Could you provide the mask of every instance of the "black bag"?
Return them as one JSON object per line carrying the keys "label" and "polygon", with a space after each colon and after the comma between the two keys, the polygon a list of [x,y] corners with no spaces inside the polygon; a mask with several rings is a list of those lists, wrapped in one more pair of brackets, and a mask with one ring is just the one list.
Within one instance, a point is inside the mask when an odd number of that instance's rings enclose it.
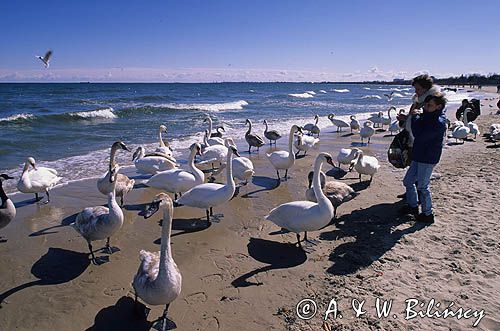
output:
{"label": "black bag", "polygon": [[409,143],[410,136],[407,130],[403,130],[395,136],[392,142],[389,147],[388,152],[388,160],[394,167],[399,168],[405,168],[410,165],[411,161],[411,157],[410,152],[411,154]]}

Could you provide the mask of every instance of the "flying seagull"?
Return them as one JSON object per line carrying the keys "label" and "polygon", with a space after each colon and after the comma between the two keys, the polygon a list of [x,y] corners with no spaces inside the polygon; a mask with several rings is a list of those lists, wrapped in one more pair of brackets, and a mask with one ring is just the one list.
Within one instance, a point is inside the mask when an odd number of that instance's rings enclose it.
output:
{"label": "flying seagull", "polygon": [[43,57],[41,56],[37,56],[37,58],[41,60],[44,64],[47,69],[49,66],[49,62],[52,55],[52,51],[50,50],[46,52],[46,53]]}
{"label": "flying seagull", "polygon": [[384,97],[385,95],[388,99],[388,101],[392,101],[394,92],[393,90],[390,94],[384,94]]}

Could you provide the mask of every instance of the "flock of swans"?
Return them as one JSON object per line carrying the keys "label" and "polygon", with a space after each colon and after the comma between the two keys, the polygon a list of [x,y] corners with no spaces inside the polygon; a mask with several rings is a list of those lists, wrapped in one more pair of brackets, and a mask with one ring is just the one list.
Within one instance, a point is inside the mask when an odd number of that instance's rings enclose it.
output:
{"label": "flock of swans", "polygon": [[[166,305],[161,319],[164,326],[169,321],[167,317],[169,304],[177,298],[181,290],[182,276],[172,256],[170,238],[174,207],[187,206],[205,210],[207,222],[213,218],[213,208],[220,206],[234,197],[236,189],[235,178],[242,182],[237,185],[245,185],[255,173],[252,161],[240,155],[234,142],[230,137],[224,137],[225,131],[223,127],[219,127],[216,132],[212,132],[212,119],[208,116],[204,121],[209,124],[201,143],[194,143],[190,147],[186,169],[181,169],[173,155],[172,147],[161,137],[168,129],[162,124],[159,129],[159,147],[148,154],[143,147],[138,147],[133,154],[133,162],[138,172],[151,175],[144,185],[162,190],[140,215],[147,219],[160,210],[164,211],[161,232],[161,247],[159,252],[140,251],[140,266],[133,280],[134,294],[150,305]],[[336,166],[330,154],[322,152],[316,158],[313,169],[308,176],[309,185],[305,192],[305,200],[286,202],[272,209],[265,218],[278,226],[296,234],[298,247],[302,247],[302,242],[310,243],[306,232],[319,230],[330,224],[340,205],[355,198],[358,194],[350,186],[335,180],[327,180],[322,168],[325,163],[338,168],[346,164],[349,170],[357,171],[361,182],[361,175],[370,176],[370,183],[380,167],[378,160],[372,156],[368,156],[359,148],[343,148],[338,153]],[[105,250],[110,254],[115,253],[109,239],[123,226],[124,216],[121,208],[127,195],[134,187],[135,181],[120,173],[120,167],[115,158],[119,151],[132,152],[122,141],[116,141],[111,148],[108,171],[96,181],[100,193],[107,196],[108,207],[98,206],[84,208],[71,225],[86,241],[93,264],[100,264],[100,259],[95,257],[92,242],[106,239]],[[266,154],[267,159],[276,172],[278,183],[288,179],[288,171],[293,168],[299,151],[305,153],[318,146],[321,129],[317,126],[319,116],[315,115],[315,122],[302,126],[292,125],[289,132],[287,150],[278,149]],[[46,204],[50,201],[49,191],[61,180],[56,170],[37,166],[34,158],[30,157],[26,160],[17,188],[20,192],[35,194],[36,202],[40,202],[39,193],[45,193],[47,197]],[[392,125],[390,115],[388,120],[378,113],[361,125],[353,114],[350,122],[337,119],[333,113],[327,116],[339,131],[348,127],[353,131],[358,131],[362,140],[371,138],[375,132],[372,124]],[[6,180],[15,179],[3,173],[0,177],[0,196],[2,200],[0,211],[0,228],[4,227],[17,216],[15,206],[5,193],[1,184]],[[261,136],[252,132],[252,122],[247,119],[248,131],[244,134],[250,150],[255,146],[258,150],[266,143]],[[267,121],[263,121],[265,128],[264,135],[271,145],[283,137],[276,130],[269,130]],[[205,173],[211,173],[211,178],[226,171],[226,183],[206,182]],[[453,135],[460,130],[472,131],[472,123],[454,123]],[[491,126],[491,136],[500,138],[500,124]],[[480,134],[476,124],[473,134]],[[304,233],[304,240],[300,239],[300,233]],[[120,197],[120,206],[115,200]],[[167,193],[173,194],[173,201]],[[279,175],[284,170],[284,176]]]}

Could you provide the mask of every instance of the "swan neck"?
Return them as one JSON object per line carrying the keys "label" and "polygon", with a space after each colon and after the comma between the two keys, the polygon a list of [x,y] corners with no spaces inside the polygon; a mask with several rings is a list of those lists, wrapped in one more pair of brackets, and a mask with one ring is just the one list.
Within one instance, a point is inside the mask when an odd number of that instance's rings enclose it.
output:
{"label": "swan neck", "polygon": [[163,141],[162,136],[162,131],[160,128],[159,133],[159,141],[160,147],[166,147]]}
{"label": "swan neck", "polygon": [[319,117],[316,117],[315,120],[315,125],[317,125],[319,120]]}
{"label": "swan neck", "polygon": [[109,169],[111,170],[116,164],[116,155],[119,148],[118,146],[113,145],[111,149],[110,156]]}
{"label": "swan neck", "polygon": [[210,137],[212,133],[213,128],[212,123],[212,121],[210,117],[207,118],[209,126],[208,129],[209,130],[208,135]]}
{"label": "swan neck", "polygon": [[324,194],[322,189],[321,188],[321,184],[320,179],[322,164],[323,162],[321,158],[318,158],[315,163],[314,170],[313,184],[313,188],[318,204],[328,204],[330,203],[328,199]]}
{"label": "swan neck", "polygon": [[2,203],[2,207],[4,207],[5,202],[9,199],[6,194],[3,188],[3,183],[4,182],[0,181],[0,196]]}
{"label": "swan neck", "polygon": [[463,122],[465,126],[468,126],[468,123],[467,114],[470,112],[466,109],[465,108],[463,115]]}
{"label": "swan neck", "polygon": [[189,157],[188,163],[188,167],[191,171],[191,172],[199,182],[200,178],[202,182],[204,180],[204,176],[203,172],[196,167],[194,162],[196,154],[196,150],[194,149],[193,149]]}
{"label": "swan neck", "polygon": [[165,207],[164,206],[163,215],[160,252],[159,272],[158,276],[166,274],[166,261],[172,259],[171,246],[171,235],[172,213],[172,207],[173,206],[169,205]]}
{"label": "swan neck", "polygon": [[265,127],[265,132],[269,131],[268,130],[268,125],[267,121],[264,121]]}
{"label": "swan neck", "polygon": [[289,138],[288,151],[289,153],[288,158],[290,159],[294,159],[295,157],[293,151],[293,147],[294,131],[292,128],[290,131]]}
{"label": "swan neck", "polygon": [[25,162],[24,168],[23,169],[23,173],[22,171],[23,175],[26,171],[28,171],[30,165],[29,162]]}
{"label": "swan neck", "polygon": [[252,125],[251,121],[248,121],[249,128],[248,129],[246,133],[247,135],[251,133]]}
{"label": "swan neck", "polygon": [[232,156],[233,154],[231,149],[229,149],[227,155],[227,182],[226,182],[229,187],[234,188],[235,188],[235,183],[233,178],[232,165]]}

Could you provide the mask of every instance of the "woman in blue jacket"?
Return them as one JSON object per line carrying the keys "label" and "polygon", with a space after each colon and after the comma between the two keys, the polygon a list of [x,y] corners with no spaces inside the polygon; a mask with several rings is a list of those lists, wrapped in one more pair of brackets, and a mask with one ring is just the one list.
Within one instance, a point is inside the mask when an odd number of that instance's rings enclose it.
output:
{"label": "woman in blue jacket", "polygon": [[[405,209],[410,213],[416,215],[416,220],[428,223],[434,223],[434,218],[432,207],[431,194],[429,189],[430,179],[433,169],[440,159],[446,130],[446,118],[443,111],[447,102],[442,93],[436,93],[426,97],[424,102],[423,113],[419,115],[415,115],[411,117],[411,127],[414,137],[412,156],[412,162],[403,180],[403,183],[406,189],[406,198],[408,205]],[[420,194],[422,211],[419,215],[418,211],[417,189]]]}

